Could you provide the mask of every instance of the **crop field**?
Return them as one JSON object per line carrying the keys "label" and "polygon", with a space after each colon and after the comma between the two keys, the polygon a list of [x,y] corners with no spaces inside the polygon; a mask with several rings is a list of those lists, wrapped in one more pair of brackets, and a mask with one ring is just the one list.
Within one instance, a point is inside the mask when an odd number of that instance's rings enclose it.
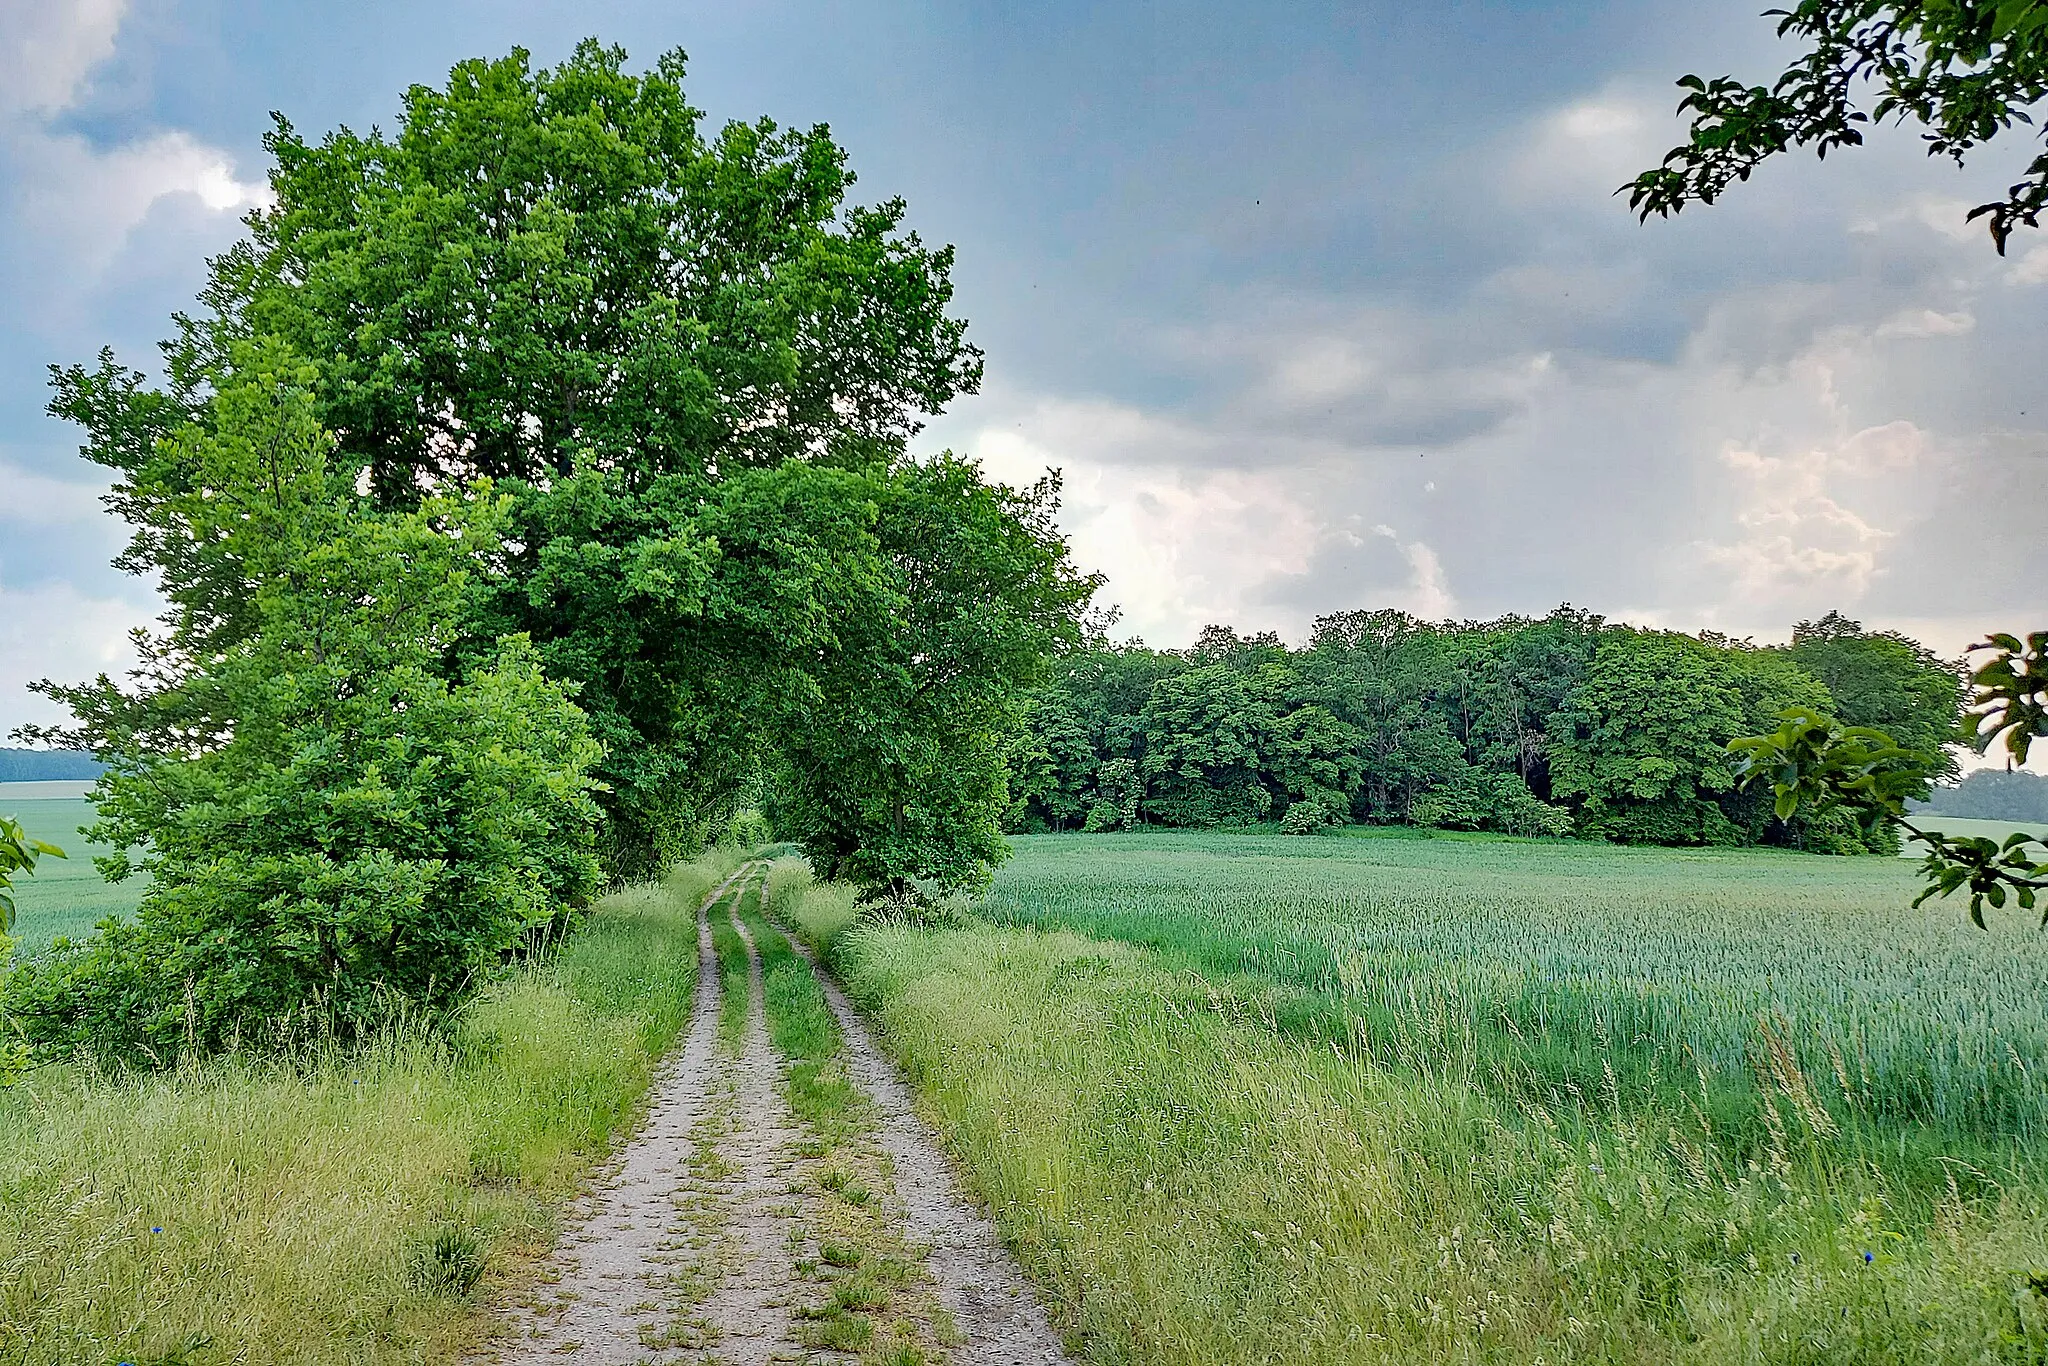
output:
{"label": "crop field", "polygon": [[987,906],[998,923],[1065,928],[1154,948],[1209,977],[1255,979],[1283,1027],[1335,1038],[1387,1062],[1431,1066],[1460,1052],[1547,1100],[1614,1089],[1662,1102],[1668,1082],[1748,1096],[1760,1028],[1796,1050],[1831,1104],[1847,1113],[2029,1140],[2048,1136],[2048,1080],[2033,1064],[2048,1053],[2048,943],[2025,914],[2009,914],[1988,933],[1969,926],[1958,904],[1908,908],[1919,886],[1913,869],[1881,858],[1834,859],[1761,850],[1662,850],[1581,843],[1414,837],[1405,833],[1305,839],[1195,835],[1025,840]]}
{"label": "crop field", "polygon": [[[2032,823],[1923,814],[1912,816],[1913,823],[1926,829],[1950,835],[1989,838],[2002,842],[2011,834],[2021,832],[2038,835],[2048,835],[2048,825]],[[1919,858],[1926,848],[1920,841],[1909,838],[1902,842],[1901,857]]]}
{"label": "crop field", "polygon": [[1025,838],[974,914],[947,925],[808,923],[887,1036],[1025,1259],[1066,1308],[1068,1327],[1105,1361],[2034,1360],[2048,1349],[2048,1174],[2043,1173],[2048,939],[2011,914],[1977,932],[1954,903],[1907,909],[1918,882],[1902,861],[1356,832],[1318,837],[1155,833]]}
{"label": "crop field", "polygon": [[[18,818],[28,834],[64,849],[66,857],[41,860],[34,875],[17,879],[15,894],[19,915],[16,931],[21,953],[35,953],[60,935],[82,937],[102,918],[132,913],[147,882],[140,875],[118,885],[105,881],[93,865],[92,858],[112,851],[102,846],[86,844],[77,832],[95,819],[93,807],[80,797],[9,798],[0,784],[0,813]],[[52,784],[20,784],[23,788],[46,789]]]}

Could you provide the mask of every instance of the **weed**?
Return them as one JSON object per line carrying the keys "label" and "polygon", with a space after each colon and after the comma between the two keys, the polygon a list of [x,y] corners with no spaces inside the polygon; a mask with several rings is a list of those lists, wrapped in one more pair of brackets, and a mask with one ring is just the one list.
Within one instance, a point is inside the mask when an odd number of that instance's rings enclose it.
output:
{"label": "weed", "polygon": [[415,1245],[409,1258],[408,1271],[414,1288],[424,1294],[463,1300],[472,1294],[484,1275],[485,1267],[482,1242],[473,1230],[449,1221],[437,1226],[428,1237]]}

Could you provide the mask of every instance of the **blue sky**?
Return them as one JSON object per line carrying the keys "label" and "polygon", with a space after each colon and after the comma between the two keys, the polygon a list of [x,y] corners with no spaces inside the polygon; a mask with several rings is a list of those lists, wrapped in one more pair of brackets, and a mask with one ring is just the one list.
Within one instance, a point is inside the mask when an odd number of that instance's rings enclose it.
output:
{"label": "blue sky", "polygon": [[[399,92],[464,58],[525,46],[547,63],[592,33],[644,60],[678,45],[691,54],[692,98],[712,116],[829,122],[850,151],[862,198],[904,195],[921,233],[958,246],[959,306],[989,358],[985,392],[935,419],[920,444],[969,452],[1012,481],[1060,466],[1077,557],[1107,574],[1128,631],[1182,645],[1208,620],[1301,635],[1320,612],[1392,604],[1435,617],[1542,611],[1565,599],[1629,621],[1771,638],[1832,607],[1956,651],[1986,630],[2048,623],[2048,395],[2040,394],[2048,245],[2027,237],[2001,261],[1961,216],[2022,166],[2027,147],[1996,149],[1965,173],[1926,159],[1908,130],[1843,159],[1776,166],[1720,207],[1641,227],[1610,191],[1674,141],[1672,78],[1686,70],[1768,77],[1778,46],[1756,0],[1553,4],[1010,4],[364,3],[324,7],[199,0],[0,0],[0,490],[0,726],[50,718],[24,681],[120,667],[126,630],[152,615],[150,589],[106,567],[121,540],[67,429],[42,416],[44,367],[110,346],[140,365],[263,190],[266,111],[280,109],[304,132],[391,121]],[[1974,567],[1994,556],[2019,569],[1991,582]]]}

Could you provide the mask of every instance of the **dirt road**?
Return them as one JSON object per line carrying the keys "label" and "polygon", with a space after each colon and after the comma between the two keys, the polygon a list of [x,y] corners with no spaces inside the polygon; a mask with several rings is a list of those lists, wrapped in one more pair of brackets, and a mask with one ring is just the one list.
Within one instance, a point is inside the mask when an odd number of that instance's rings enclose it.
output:
{"label": "dirt road", "polygon": [[[778,931],[739,915],[764,893],[766,865],[749,864],[714,891],[697,912],[701,976],[686,1041],[658,1075],[646,1122],[575,1211],[545,1284],[511,1315],[496,1358],[510,1366],[562,1363],[614,1366],[850,1360],[852,1354],[897,1366],[946,1361],[963,1366],[1015,1366],[1066,1360],[1042,1307],[984,1215],[964,1199],[952,1169],[866,1025],[828,978],[820,981],[843,1040],[820,1074],[854,1088],[846,1117],[807,1123],[790,1108],[789,1060],[770,1041],[758,934]],[[744,1029],[720,1031],[722,993],[713,924],[723,921],[746,948]],[[727,976],[740,980],[730,939]]]}

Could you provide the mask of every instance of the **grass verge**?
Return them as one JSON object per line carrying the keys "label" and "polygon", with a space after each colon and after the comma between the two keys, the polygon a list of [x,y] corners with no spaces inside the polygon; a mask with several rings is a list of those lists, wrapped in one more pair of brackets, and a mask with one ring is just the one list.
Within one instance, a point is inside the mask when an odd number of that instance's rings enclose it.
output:
{"label": "grass verge", "polygon": [[745,944],[727,914],[738,891],[730,888],[709,911],[707,917],[718,967],[721,994],[719,1029],[720,1042],[727,1052],[736,1055],[741,1049],[746,1027],[751,991],[749,960]]}
{"label": "grass verge", "polygon": [[696,904],[738,861],[723,852],[678,870],[666,883],[609,897],[551,961],[482,991],[451,1033],[396,1032],[372,1044],[271,1062],[233,1056],[154,1075],[102,1078],[71,1068],[42,1068],[0,1101],[0,1362],[137,1363],[260,1361],[302,1366],[396,1363],[453,1356],[488,1327],[477,1305],[552,1244],[560,1205],[637,1114],[657,1060],[687,1024],[697,976]]}
{"label": "grass verge", "polygon": [[877,1022],[949,1146],[1090,1361],[1146,1363],[1501,1361],[1597,1362],[2036,1361],[2048,1356],[2048,1188],[2024,1152],[1931,1190],[1906,1186],[1782,1096],[1781,1127],[1760,1149],[1729,1140],[1704,1112],[1566,1113],[1529,1102],[1451,1066],[1425,1074],[1275,1028],[1268,1013],[1150,950],[1059,930],[855,923],[845,893],[778,869],[776,910],[830,950],[841,979]]}

